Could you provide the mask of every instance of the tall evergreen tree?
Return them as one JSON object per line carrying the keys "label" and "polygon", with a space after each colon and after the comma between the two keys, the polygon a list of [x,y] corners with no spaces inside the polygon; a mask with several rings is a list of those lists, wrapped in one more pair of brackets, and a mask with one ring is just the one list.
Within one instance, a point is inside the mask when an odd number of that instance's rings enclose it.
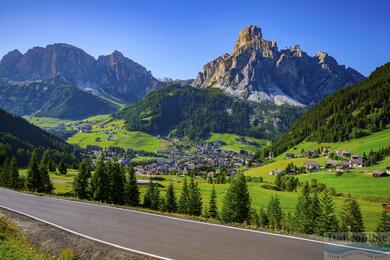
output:
{"label": "tall evergreen tree", "polygon": [[275,230],[280,230],[282,227],[282,209],[281,209],[279,197],[276,194],[275,196],[271,196],[271,199],[268,206],[267,210],[267,214],[269,221],[269,227],[274,229]]}
{"label": "tall evergreen tree", "polygon": [[180,196],[178,206],[178,210],[179,212],[184,214],[188,213],[188,206],[189,194],[189,190],[186,177],[184,177],[182,192]]}
{"label": "tall evergreen tree", "polygon": [[311,199],[310,207],[310,211],[312,227],[312,232],[318,234],[320,233],[320,229],[321,215],[321,211],[322,211],[320,199],[319,199],[317,190],[315,190],[313,195]]}
{"label": "tall evergreen tree", "polygon": [[377,228],[376,229],[376,233],[374,236],[375,241],[377,245],[383,247],[383,246],[387,246],[388,248],[390,241],[390,212],[384,210],[383,209],[381,218]]}
{"label": "tall evergreen tree", "polygon": [[41,192],[51,193],[54,188],[52,182],[51,182],[47,166],[42,160],[39,166],[39,171],[42,185],[38,188],[38,191]]}
{"label": "tall evergreen tree", "polygon": [[104,157],[101,157],[98,162],[96,166],[95,170],[91,178],[90,186],[92,198],[94,200],[104,202],[108,202],[110,193],[109,176],[106,169],[104,161]]}
{"label": "tall evergreen tree", "polygon": [[336,215],[334,206],[332,198],[326,188],[323,193],[323,195],[321,199],[321,209],[320,213],[321,213],[318,223],[318,230],[317,234],[323,236],[327,236],[331,235],[330,233],[338,232],[339,228],[338,220]]}
{"label": "tall evergreen tree", "polygon": [[67,166],[65,162],[61,159],[60,164],[59,162],[58,170],[60,174],[65,175],[67,174]]}
{"label": "tall evergreen tree", "polygon": [[19,171],[16,158],[14,157],[12,157],[9,167],[9,169],[11,180],[11,188],[17,189],[22,188],[21,185],[22,187],[20,180]]}
{"label": "tall evergreen tree", "polygon": [[200,216],[202,212],[202,199],[200,190],[197,182],[194,181],[194,178],[191,178],[190,184],[189,187],[188,208],[188,212],[186,212],[190,215]]}
{"label": "tall evergreen tree", "polygon": [[355,200],[350,196],[345,200],[345,203],[341,213],[341,231],[346,232],[351,234],[351,237],[352,241],[361,241],[366,239],[366,237],[364,233],[364,228],[362,216],[361,212],[360,207],[357,201]]}
{"label": "tall evergreen tree", "polygon": [[28,167],[27,178],[27,186],[29,190],[33,191],[37,191],[43,185],[39,169],[39,165],[37,157],[36,151],[34,150],[31,155]]}
{"label": "tall evergreen tree", "polygon": [[129,178],[128,176],[127,191],[127,201],[129,205],[135,206],[139,204],[140,202],[140,194],[137,183],[135,172],[133,167],[131,166],[129,166],[128,170]]}
{"label": "tall evergreen tree", "polygon": [[280,174],[276,174],[274,182],[274,185],[279,188],[281,188],[282,180],[281,181],[281,176]]}
{"label": "tall evergreen tree", "polygon": [[250,217],[251,208],[250,203],[250,198],[247,185],[245,176],[241,173],[238,173],[233,179],[231,184],[226,193],[224,197],[222,210],[221,213],[221,217],[224,222],[231,223],[242,223],[246,221],[248,222]]}
{"label": "tall evergreen tree", "polygon": [[217,203],[217,198],[214,184],[213,186],[210,197],[208,212],[208,217],[213,218],[217,218],[218,214]]}
{"label": "tall evergreen tree", "polygon": [[81,199],[87,199],[90,197],[89,190],[89,179],[91,176],[91,166],[88,160],[82,160],[81,164],[80,162],[78,173],[74,180],[73,185],[74,192],[77,197]]}
{"label": "tall evergreen tree", "polygon": [[9,158],[5,158],[4,162],[1,168],[0,169],[1,178],[0,179],[0,186],[9,187],[11,187],[11,181],[10,167],[10,163]]}
{"label": "tall evergreen tree", "polygon": [[165,210],[168,212],[176,212],[177,210],[177,204],[176,197],[173,184],[171,182],[168,187],[166,192],[165,203]]}
{"label": "tall evergreen tree", "polygon": [[267,214],[263,208],[262,206],[259,211],[258,218],[259,226],[262,228],[267,228],[269,224],[269,219]]}
{"label": "tall evergreen tree", "polygon": [[150,181],[148,185],[146,193],[145,193],[143,206],[149,208],[156,210],[158,210],[160,205],[160,194],[158,187],[156,183],[155,184],[151,178]]}
{"label": "tall evergreen tree", "polygon": [[312,234],[313,232],[312,220],[311,211],[312,209],[311,204],[311,200],[309,192],[309,186],[307,182],[303,186],[301,194],[298,198],[294,215],[294,228],[297,232],[305,234]]}
{"label": "tall evergreen tree", "polygon": [[110,202],[118,205],[123,205],[125,201],[125,197],[126,179],[123,168],[119,163],[115,162],[112,162],[106,165],[111,168],[110,169],[109,174],[110,172]]}

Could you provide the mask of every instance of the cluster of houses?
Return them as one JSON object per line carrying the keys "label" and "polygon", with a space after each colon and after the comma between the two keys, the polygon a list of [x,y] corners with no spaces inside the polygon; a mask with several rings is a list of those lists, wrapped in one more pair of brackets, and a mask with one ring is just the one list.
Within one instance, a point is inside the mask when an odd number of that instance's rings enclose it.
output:
{"label": "cluster of houses", "polygon": [[[362,168],[364,159],[362,155],[352,155],[349,151],[345,150],[338,150],[334,153],[338,156],[336,157],[346,159],[343,161],[333,160],[327,160],[323,168],[328,169],[334,171],[342,172],[350,169],[357,168]],[[308,151],[303,154],[297,156],[292,153],[286,153],[285,158],[287,159],[303,157],[308,158],[329,157],[329,150],[325,150],[320,154],[316,151]],[[321,169],[320,163],[316,161],[311,161],[307,160],[309,161],[305,161],[303,166],[308,172],[312,172],[317,171]],[[390,176],[390,166],[385,170],[375,170],[371,173],[373,177],[381,177]],[[279,174],[283,171],[279,169],[274,169],[269,172],[269,175],[274,175]]]}
{"label": "cluster of houses", "polygon": [[135,168],[136,174],[155,175],[173,173],[180,175],[186,175],[189,171],[198,170],[198,173],[207,172],[208,169],[214,169],[219,167],[223,167],[227,169],[229,175],[233,175],[236,174],[238,168],[242,166],[252,159],[252,155],[245,155],[220,149],[221,144],[218,142],[208,144],[199,144],[195,145],[196,149],[193,151],[178,149],[167,150],[158,152],[159,157],[155,158],[152,163],[136,166]]}

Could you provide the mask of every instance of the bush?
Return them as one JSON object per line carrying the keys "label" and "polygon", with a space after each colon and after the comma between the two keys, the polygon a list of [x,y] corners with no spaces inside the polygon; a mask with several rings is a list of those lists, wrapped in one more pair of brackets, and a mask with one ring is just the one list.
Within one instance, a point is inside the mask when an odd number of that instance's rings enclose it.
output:
{"label": "bush", "polygon": [[261,187],[266,189],[278,191],[280,191],[282,190],[278,187],[274,185],[268,184],[265,184],[261,185]]}

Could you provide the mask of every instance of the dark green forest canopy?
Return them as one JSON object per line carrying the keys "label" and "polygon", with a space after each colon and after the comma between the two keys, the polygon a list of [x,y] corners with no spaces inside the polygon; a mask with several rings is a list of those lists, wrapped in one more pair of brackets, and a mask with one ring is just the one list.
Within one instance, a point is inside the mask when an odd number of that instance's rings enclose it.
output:
{"label": "dark green forest canopy", "polygon": [[125,119],[128,123],[129,130],[138,130],[153,134],[170,135],[181,137],[185,136],[194,139],[204,138],[211,132],[226,133],[230,133],[274,140],[281,132],[286,130],[303,112],[302,108],[284,105],[278,106],[271,104],[262,104],[240,100],[224,94],[221,90],[214,88],[199,89],[190,87],[170,86],[165,87],[149,94],[142,100],[128,106],[115,114],[116,117]]}
{"label": "dark green forest canopy", "polygon": [[282,152],[296,144],[304,140],[322,142],[336,142],[364,136],[383,129],[390,123],[390,62],[376,69],[366,80],[355,85],[342,89],[327,97],[318,104],[309,110],[298,120],[293,125],[289,131],[285,133],[279,141],[275,144],[273,148],[276,153]]}
{"label": "dark green forest canopy", "polygon": [[14,156],[18,157],[18,163],[21,160],[25,160],[29,153],[35,148],[39,153],[48,148],[53,150],[53,152],[60,153],[67,157],[72,157],[73,147],[60,139],[29,123],[24,119],[10,114],[2,109],[0,109],[0,144],[7,152],[9,156]]}

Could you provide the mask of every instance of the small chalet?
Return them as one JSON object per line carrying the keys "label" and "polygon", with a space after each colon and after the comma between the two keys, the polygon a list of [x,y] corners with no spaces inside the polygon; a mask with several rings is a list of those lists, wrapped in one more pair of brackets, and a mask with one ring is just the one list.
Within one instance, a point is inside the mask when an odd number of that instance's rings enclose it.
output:
{"label": "small chalet", "polygon": [[359,155],[352,155],[350,160],[349,163],[349,167],[352,168],[359,168],[363,167],[363,156]]}
{"label": "small chalet", "polygon": [[386,204],[382,204],[383,210],[387,212],[390,212],[390,203],[384,203]]}
{"label": "small chalet", "polygon": [[296,156],[292,153],[286,153],[285,158],[286,159],[290,159],[295,157]]}
{"label": "small chalet", "polygon": [[269,175],[274,176],[281,173],[283,171],[279,169],[273,169],[275,170],[271,170],[269,173]]}
{"label": "small chalet", "polygon": [[388,168],[387,166],[386,173],[390,175],[390,165]]}
{"label": "small chalet", "polygon": [[320,168],[320,164],[319,162],[311,161],[306,161],[304,162],[304,166],[306,169],[313,170],[319,170]]}
{"label": "small chalet", "polygon": [[326,168],[335,169],[341,164],[335,160],[329,160],[325,162],[327,163],[325,164]]}
{"label": "small chalet", "polygon": [[375,170],[372,172],[372,176],[375,177],[386,177],[388,176],[386,172],[381,170]]}

